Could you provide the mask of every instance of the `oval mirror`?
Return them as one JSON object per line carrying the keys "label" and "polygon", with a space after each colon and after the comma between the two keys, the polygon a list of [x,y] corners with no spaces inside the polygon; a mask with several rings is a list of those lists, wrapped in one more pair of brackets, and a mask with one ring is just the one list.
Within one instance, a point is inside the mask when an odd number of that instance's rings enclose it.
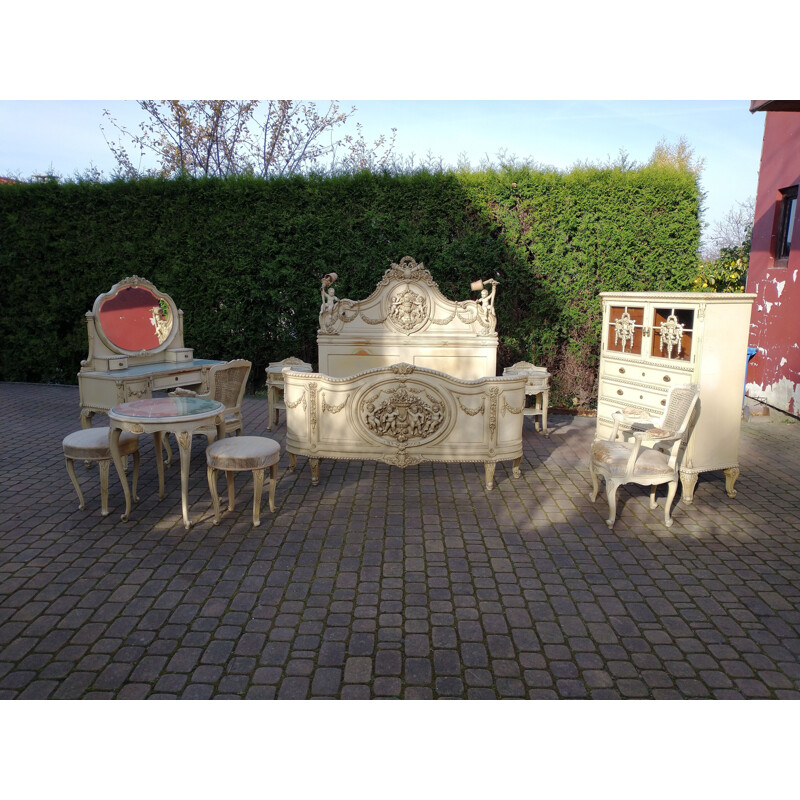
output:
{"label": "oval mirror", "polygon": [[97,314],[102,333],[111,345],[121,350],[135,352],[156,350],[164,344],[169,338],[174,326],[174,312],[165,298],[159,296],[150,289],[140,285],[125,286],[101,303]]}

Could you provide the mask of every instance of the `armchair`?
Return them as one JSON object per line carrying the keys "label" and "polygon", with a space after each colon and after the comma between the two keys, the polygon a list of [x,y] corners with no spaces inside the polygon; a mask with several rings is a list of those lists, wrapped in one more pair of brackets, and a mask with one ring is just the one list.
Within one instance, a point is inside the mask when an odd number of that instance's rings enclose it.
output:
{"label": "armchair", "polygon": [[[227,436],[233,433],[240,436],[243,430],[242,413],[242,404],[247,382],[252,364],[246,360],[239,359],[216,365],[211,368],[208,373],[208,392],[203,394],[185,389],[177,389],[169,394],[173,396],[191,396],[212,399],[221,402],[225,407],[225,432]],[[199,430],[212,441],[216,438],[216,430],[213,426]]]}
{"label": "armchair", "polygon": [[616,495],[619,485],[633,483],[651,487],[650,508],[656,508],[656,486],[665,483],[669,484],[665,508],[665,526],[670,527],[673,522],[670,511],[677,489],[679,479],[681,450],[693,421],[693,414],[699,399],[699,385],[691,384],[671,388],[667,396],[666,411],[658,423],[637,421],[632,424],[630,432],[623,434],[627,441],[617,441],[619,425],[626,421],[621,411],[614,414],[614,426],[609,440],[596,440],[591,448],[590,471],[592,482],[591,502],[596,500],[599,489],[598,475],[604,478],[609,509],[608,527],[612,529],[616,516]]}

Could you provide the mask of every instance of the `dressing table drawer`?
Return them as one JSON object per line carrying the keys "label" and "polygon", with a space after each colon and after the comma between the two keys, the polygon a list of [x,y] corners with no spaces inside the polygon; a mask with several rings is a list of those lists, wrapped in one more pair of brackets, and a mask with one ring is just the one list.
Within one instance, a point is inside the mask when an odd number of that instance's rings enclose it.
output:
{"label": "dressing table drawer", "polygon": [[153,386],[154,390],[162,390],[175,388],[190,385],[201,384],[203,380],[202,370],[194,370],[176,373],[168,373],[162,376],[156,376],[153,380]]}
{"label": "dressing table drawer", "polygon": [[150,379],[141,379],[139,380],[124,380],[121,385],[121,390],[118,394],[120,402],[127,402],[152,397],[152,387]]}

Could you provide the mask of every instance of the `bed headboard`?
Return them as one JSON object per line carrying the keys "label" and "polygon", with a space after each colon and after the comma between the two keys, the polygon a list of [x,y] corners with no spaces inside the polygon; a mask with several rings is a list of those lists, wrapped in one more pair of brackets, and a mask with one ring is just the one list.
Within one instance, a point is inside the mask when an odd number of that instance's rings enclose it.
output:
{"label": "bed headboard", "polygon": [[369,297],[360,301],[336,298],[333,284],[337,277],[333,272],[323,279],[318,334],[319,372],[335,377],[349,377],[370,368],[387,366],[403,362],[444,372],[461,380],[495,376],[497,347],[496,320],[493,304],[497,285],[495,280],[475,281],[470,288],[481,293],[479,300],[451,301],[443,296],[428,269],[407,255],[397,264],[392,264]]}

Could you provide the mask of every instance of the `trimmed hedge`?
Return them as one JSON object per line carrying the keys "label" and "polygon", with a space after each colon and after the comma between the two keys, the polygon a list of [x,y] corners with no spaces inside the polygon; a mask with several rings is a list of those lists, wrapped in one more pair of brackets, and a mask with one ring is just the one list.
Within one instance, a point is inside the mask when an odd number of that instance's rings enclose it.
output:
{"label": "trimmed hedge", "polygon": [[320,277],[328,271],[338,272],[337,296],[360,299],[371,293],[387,267],[408,254],[427,265],[446,297],[467,299],[471,280],[493,277],[500,282],[496,304],[501,342],[500,368],[523,358],[551,368],[558,393],[585,406],[592,401],[599,345],[600,290],[688,290],[697,272],[700,191],[692,174],[676,168],[648,167],[636,170],[580,168],[568,173],[519,169],[473,173],[362,174],[336,177],[193,179],[0,185],[0,266],[6,287],[0,324],[0,376],[3,380],[74,383],[87,349],[84,315],[98,295],[129,274],[144,277],[172,296],[184,313],[186,343],[199,357],[251,359],[255,386],[263,386],[266,363],[293,355],[315,364]]}

